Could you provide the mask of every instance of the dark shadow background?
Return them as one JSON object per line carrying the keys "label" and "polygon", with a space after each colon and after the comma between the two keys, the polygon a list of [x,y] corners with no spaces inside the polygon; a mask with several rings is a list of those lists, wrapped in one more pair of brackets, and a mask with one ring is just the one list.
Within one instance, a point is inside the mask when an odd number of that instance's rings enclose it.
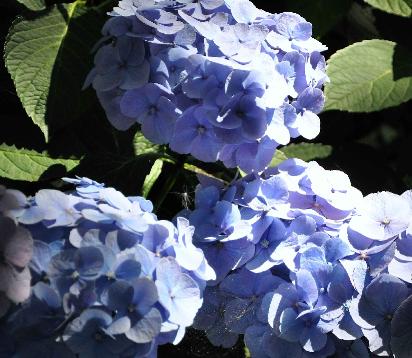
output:
{"label": "dark shadow background", "polygon": [[[50,142],[46,143],[40,130],[25,113],[1,56],[0,61],[0,142],[40,151],[46,150],[52,155],[68,157],[73,156],[84,158],[74,174],[87,176],[114,186],[127,194],[137,194],[147,172],[156,158],[149,155],[136,158],[132,143],[137,126],[126,132],[118,132],[110,126],[92,90],[86,90],[87,109],[66,126],[57,128],[53,133]],[[410,102],[380,112],[355,114],[335,111],[321,113],[321,134],[313,141],[333,146],[332,154],[319,162],[328,169],[339,169],[348,173],[354,186],[358,187],[364,194],[385,190],[400,193],[412,187],[412,103]],[[354,42],[374,38],[393,40],[401,45],[395,52],[395,64],[400,53],[406,48],[411,49],[412,20],[370,9],[362,0],[294,0],[254,1],[257,6],[269,12],[296,11],[313,23],[316,36],[329,47],[326,57]],[[160,218],[169,218],[183,207],[183,195],[192,194],[197,180],[192,173],[182,170],[183,157],[177,157],[177,165],[165,164],[165,169],[152,191],[151,198],[155,201],[163,200],[158,212]],[[202,333],[189,330],[183,342],[178,347],[162,346],[159,352],[159,357],[243,357],[243,347],[240,343],[230,351],[212,347]],[[40,181],[32,183],[0,179],[0,183],[23,191],[27,194],[32,194],[41,188],[56,185],[60,177],[67,174],[64,168],[57,166],[50,169],[42,175]],[[11,22],[25,9],[14,0],[0,0],[0,45],[2,48]],[[395,77],[403,77],[412,74],[412,60],[409,66],[398,68]],[[175,181],[165,198],[159,198],[160,192],[168,185],[170,176],[175,176]],[[202,166],[211,172],[222,171],[220,167],[214,164]],[[92,53],[88,64],[92,64]],[[100,0],[93,0],[97,5]],[[83,109],[84,104],[78,104]]]}

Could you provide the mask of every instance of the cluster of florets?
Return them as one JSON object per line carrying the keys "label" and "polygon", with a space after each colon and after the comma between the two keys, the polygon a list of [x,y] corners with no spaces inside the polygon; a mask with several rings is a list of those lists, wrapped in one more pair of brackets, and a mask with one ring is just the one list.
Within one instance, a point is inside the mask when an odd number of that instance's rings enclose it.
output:
{"label": "cluster of florets", "polygon": [[[409,226],[412,220],[411,191],[401,196],[384,192],[365,197],[352,186],[347,175],[339,171],[327,171],[314,162],[306,163],[299,160],[286,160],[278,168],[267,170],[260,175],[251,174],[227,186],[217,181],[203,178],[196,191],[195,210],[183,213],[195,227],[194,244],[203,250],[208,261],[216,271],[216,280],[210,281],[205,293],[204,303],[195,320],[194,327],[205,330],[208,337],[213,344],[225,347],[233,346],[241,333],[253,357],[320,357],[369,357],[369,353],[408,358],[411,353],[411,331],[401,329],[412,322],[411,284],[412,280],[412,237]],[[394,313],[402,303],[403,313]],[[366,345],[365,336],[369,344],[369,351]]]}
{"label": "cluster of florets", "polygon": [[[41,190],[32,198],[26,198],[21,192],[1,189],[0,202],[0,315],[3,319],[0,353],[6,356],[56,356],[61,354],[71,357],[138,357],[155,356],[157,346],[169,342],[178,343],[183,336],[186,327],[190,326],[203,301],[205,281],[216,277],[202,252],[192,244],[193,228],[185,218],[177,218],[177,227],[168,221],[158,220],[152,212],[152,203],[141,197],[125,197],[122,193],[85,178],[67,180],[77,185],[76,191],[68,194],[55,190]],[[17,306],[11,303],[22,303]]]}
{"label": "cluster of florets", "polygon": [[121,0],[103,29],[103,38],[95,57],[95,66],[85,83],[93,85],[111,123],[122,131],[138,121],[144,135],[151,141],[158,144],[169,144],[170,148],[178,153],[189,154],[205,162],[222,161],[228,167],[240,167],[244,172],[262,171],[270,162],[277,147],[289,143],[290,139],[300,136],[311,139],[318,135],[320,127],[318,115],[324,104],[324,96],[321,89],[327,78],[325,71],[325,60],[321,53],[327,48],[312,37],[312,25],[295,13],[271,14],[257,8],[248,0],[203,0],[199,1]]}
{"label": "cluster of florets", "polygon": [[33,249],[33,240],[29,231],[15,222],[12,218],[15,215],[20,215],[23,213],[20,207],[20,202],[25,200],[24,195],[15,190],[10,190],[0,185],[0,318],[4,316],[12,305],[20,303],[27,299],[30,294],[30,285],[31,275],[28,266],[32,257]]}

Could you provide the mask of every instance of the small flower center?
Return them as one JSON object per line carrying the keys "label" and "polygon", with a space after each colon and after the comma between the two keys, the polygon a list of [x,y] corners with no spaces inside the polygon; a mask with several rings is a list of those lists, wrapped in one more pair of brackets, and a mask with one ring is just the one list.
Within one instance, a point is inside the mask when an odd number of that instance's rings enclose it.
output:
{"label": "small flower center", "polygon": [[244,118],[245,116],[245,115],[244,111],[240,110],[237,110],[236,112],[236,116],[238,116],[240,118]]}
{"label": "small flower center", "polygon": [[152,107],[151,105],[148,111],[149,115],[153,115],[157,113],[157,107],[152,105]]}
{"label": "small flower center", "polygon": [[360,253],[358,258],[362,260],[364,260],[368,259],[368,256],[366,252],[362,252]]}
{"label": "small flower center", "polygon": [[386,227],[387,226],[391,223],[391,220],[389,218],[385,218],[385,219],[381,221],[381,224]]}
{"label": "small flower center", "polygon": [[197,127],[197,133],[201,135],[202,134],[206,132],[206,128],[202,125],[201,125]]}
{"label": "small flower center", "polygon": [[97,341],[99,341],[99,342],[103,340],[103,336],[100,332],[96,332],[94,335],[94,339]]}
{"label": "small flower center", "polygon": [[223,243],[219,241],[217,241],[215,245],[216,245],[217,249],[223,249],[224,247],[224,243]]}
{"label": "small flower center", "polygon": [[269,241],[265,239],[266,240],[262,240],[261,242],[261,246],[264,248],[268,248],[270,243]]}
{"label": "small flower center", "polygon": [[315,202],[312,204],[313,208],[318,209],[322,206],[318,203],[316,202]]}

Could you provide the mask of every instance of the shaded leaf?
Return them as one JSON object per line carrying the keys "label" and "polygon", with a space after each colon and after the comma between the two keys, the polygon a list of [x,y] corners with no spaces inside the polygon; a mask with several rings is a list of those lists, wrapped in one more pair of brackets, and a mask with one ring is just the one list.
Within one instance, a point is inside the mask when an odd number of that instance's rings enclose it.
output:
{"label": "shaded leaf", "polygon": [[135,135],[133,142],[134,150],[136,155],[140,155],[144,154],[153,153],[163,152],[162,147],[158,145],[152,143],[144,137],[142,133],[138,131]]}
{"label": "shaded leaf", "polygon": [[86,7],[84,1],[79,1],[69,4],[59,4],[52,7],[45,13],[40,13],[32,20],[21,17],[16,20],[9,31],[5,47],[5,60],[7,68],[15,84],[17,93],[27,113],[40,128],[47,139],[50,132],[64,127],[69,123],[76,120],[87,108],[88,96],[81,92],[81,88],[85,78],[92,65],[91,60],[90,50],[99,37],[99,32],[105,17],[96,10]]}
{"label": "shaded leaf", "polygon": [[16,0],[20,3],[23,4],[26,8],[30,10],[37,11],[42,10],[46,8],[46,5],[44,0]]}
{"label": "shaded leaf", "polygon": [[0,176],[6,178],[15,180],[36,181],[48,170],[53,166],[57,165],[65,167],[66,171],[70,171],[79,164],[79,160],[71,159],[53,159],[45,153],[39,153],[31,150],[23,149],[19,149],[14,146],[8,146],[3,143],[0,147]]}
{"label": "shaded leaf", "polygon": [[410,17],[412,14],[412,6],[410,0],[364,0],[365,2],[374,7],[383,11],[393,14],[405,17]]}
{"label": "shaded leaf", "polygon": [[291,144],[287,146],[282,148],[282,152],[289,158],[296,158],[301,159],[305,161],[310,161],[316,159],[322,159],[326,158],[331,155],[333,148],[329,145],[324,145],[320,143],[301,143],[297,144]]}
{"label": "shaded leaf", "polygon": [[395,43],[390,41],[373,39],[356,43],[336,52],[329,60],[327,71],[331,81],[325,88],[326,102],[325,110],[343,110],[351,112],[371,112],[398,105],[412,99],[412,71],[410,59],[412,55],[406,50]]}

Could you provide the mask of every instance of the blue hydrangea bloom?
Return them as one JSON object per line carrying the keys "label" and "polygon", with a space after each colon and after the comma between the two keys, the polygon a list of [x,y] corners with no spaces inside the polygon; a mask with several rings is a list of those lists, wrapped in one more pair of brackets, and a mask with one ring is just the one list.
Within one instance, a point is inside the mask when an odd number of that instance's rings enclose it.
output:
{"label": "blue hydrangea bloom", "polygon": [[409,291],[405,283],[399,279],[388,274],[382,274],[373,280],[366,288],[355,304],[351,306],[350,311],[353,320],[361,327],[363,332],[369,343],[369,350],[376,354],[388,355],[391,351],[390,345],[391,335],[391,323],[394,313],[403,301],[408,297]]}
{"label": "blue hydrangea bloom", "polygon": [[[97,355],[127,357],[155,356],[158,344],[179,343],[189,325],[205,331],[212,344],[228,348],[234,346],[241,334],[253,357],[366,357],[370,355],[410,357],[410,314],[412,245],[411,238],[411,191],[398,195],[385,192],[363,197],[343,172],[324,169],[316,163],[290,159],[276,167],[250,174],[229,183],[200,176],[193,209],[184,211],[171,222],[155,217],[151,203],[141,197],[126,197],[120,192],[86,178],[65,179],[77,185],[76,190],[68,194],[53,190],[41,190],[31,199],[16,191],[3,188],[0,195],[0,224],[3,234],[0,241],[0,332],[9,342],[0,342],[0,353],[9,355],[48,354],[67,357]],[[282,27],[283,34],[290,33],[290,46],[305,48],[299,31],[307,32],[307,26],[296,17]],[[249,83],[244,73],[238,73],[233,87],[260,96],[260,79],[256,76]],[[241,21],[254,21],[263,15],[259,11],[247,13],[229,1],[224,6],[232,7]],[[167,24],[171,19],[154,9],[149,22]],[[192,5],[192,16],[202,17],[203,2]],[[51,339],[56,332],[63,338],[58,341]],[[179,3],[175,9],[183,9],[187,4]],[[320,60],[314,57],[312,66],[317,66]],[[120,22],[116,31],[125,31]],[[211,101],[210,108],[220,107]],[[206,117],[204,124],[213,125]],[[165,32],[163,40],[172,35]]]}
{"label": "blue hydrangea bloom", "polygon": [[[195,321],[195,326],[204,330],[213,344],[227,347],[235,344],[238,334],[242,334],[253,357],[329,357],[335,354],[340,357],[367,357],[371,353],[385,355],[391,354],[391,320],[397,308],[410,294],[411,235],[409,225],[411,219],[409,193],[402,196],[385,194],[381,207],[371,205],[351,183],[347,175],[339,171],[326,170],[314,162],[307,163],[296,159],[290,159],[259,174],[250,174],[227,185],[202,177],[196,191],[195,208],[185,214],[195,228],[194,244],[203,249],[208,260],[216,270],[218,280],[210,281],[204,297],[204,304]],[[371,226],[356,226],[359,230],[352,229],[352,223],[376,210],[391,213],[392,228],[387,237],[383,235],[381,240],[363,235],[360,231]],[[402,353],[406,339],[401,337],[398,348]],[[369,349],[359,340],[364,337],[369,343]],[[390,208],[402,206],[402,211]],[[398,330],[397,337],[404,336]]]}
{"label": "blue hydrangea bloom", "polygon": [[0,242],[0,295],[2,303],[2,307],[0,310],[0,318],[7,312],[11,302],[18,303],[25,301],[30,296],[30,288],[31,274],[28,265],[32,257],[33,251],[33,240],[29,231],[23,227],[17,225],[11,218],[2,216],[0,212],[0,229],[1,233]]}
{"label": "blue hydrangea bloom", "polygon": [[66,328],[63,335],[63,340],[73,352],[82,356],[94,356],[111,357],[115,354],[120,353],[128,347],[123,345],[117,340],[115,335],[124,333],[127,326],[122,323],[117,325],[118,321],[113,321],[111,315],[97,308],[91,308],[86,310],[78,317],[73,320]]}
{"label": "blue hydrangea bloom", "polygon": [[[14,337],[8,346],[0,345],[0,350],[23,356],[31,356],[30,349],[41,355],[71,357],[75,356],[140,357],[156,356],[158,345],[172,343],[176,344],[183,338],[186,327],[191,325],[202,303],[206,281],[216,279],[215,273],[201,249],[193,244],[194,229],[186,218],[176,218],[176,226],[170,221],[160,220],[152,213],[153,205],[146,199],[139,197],[127,197],[118,191],[86,178],[64,179],[78,187],[70,193],[46,189],[40,191],[32,198],[26,198],[22,193],[5,189],[0,214],[1,237],[0,242],[0,317],[3,317],[0,328],[10,329]],[[36,220],[28,220],[30,208],[36,208]],[[56,335],[63,338],[54,342]]]}
{"label": "blue hydrangea bloom", "polygon": [[152,1],[121,0],[111,13],[111,17],[102,28],[102,38],[96,46],[95,64],[84,85],[92,84],[108,118],[115,127],[122,130],[129,128],[135,122],[141,123],[144,136],[155,143],[169,144],[172,150],[184,154],[191,154],[202,161],[213,162],[220,160],[228,167],[239,167],[246,172],[261,172],[268,166],[277,147],[288,144],[291,138],[302,136],[310,140],[318,135],[320,127],[319,113],[325,104],[321,86],[328,80],[325,60],[321,52],[328,49],[312,37],[312,25],[296,13],[271,14],[259,9],[250,0]]}
{"label": "blue hydrangea bloom", "polygon": [[396,357],[405,358],[412,354],[411,334],[412,308],[412,296],[409,296],[398,308],[395,312],[392,319],[391,328],[391,345],[392,351]]}
{"label": "blue hydrangea bloom", "polygon": [[411,212],[410,205],[406,199],[398,195],[387,192],[381,192],[374,194],[367,195],[357,209],[358,215],[351,220],[350,227],[351,230],[371,240],[384,241],[394,237],[407,229],[409,225]]}

